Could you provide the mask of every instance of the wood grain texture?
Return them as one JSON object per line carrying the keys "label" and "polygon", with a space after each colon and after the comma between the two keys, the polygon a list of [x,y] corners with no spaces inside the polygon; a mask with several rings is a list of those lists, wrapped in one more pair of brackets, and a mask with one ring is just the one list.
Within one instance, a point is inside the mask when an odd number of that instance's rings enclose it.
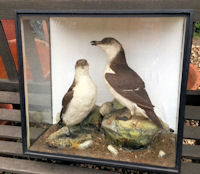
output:
{"label": "wood grain texture", "polygon": [[13,81],[6,79],[0,79],[0,91],[10,91],[15,92],[19,91],[19,82],[17,81]]}
{"label": "wood grain texture", "polygon": [[19,104],[20,103],[19,94],[18,92],[12,92],[0,91],[0,103],[15,104]]}
{"label": "wood grain texture", "polygon": [[11,121],[20,122],[21,120],[21,114],[20,110],[10,109],[0,109],[0,120],[7,121]]}
{"label": "wood grain texture", "polygon": [[[2,125],[1,125],[0,126],[0,138],[18,139],[21,139],[22,138],[21,131],[21,127],[19,126]],[[39,136],[41,135],[44,130],[45,129],[32,127],[30,129],[30,136],[31,140],[36,140],[38,137]]]}
{"label": "wood grain texture", "polygon": [[193,9],[195,13],[195,20],[200,20],[200,5],[199,0],[164,0],[120,0],[122,1],[116,0],[75,0],[77,1],[71,0],[42,0],[44,1],[36,0],[28,0],[30,1],[22,0],[1,0],[0,3],[0,18],[9,18],[14,19],[15,15],[14,10],[24,9],[41,10],[74,10],[78,9],[85,10],[115,10],[113,9],[119,10],[123,10],[127,9],[132,10],[138,10],[169,9]]}
{"label": "wood grain texture", "polygon": [[18,159],[2,157],[0,157],[0,171],[3,171],[26,174],[57,174],[55,173],[64,174],[92,174],[96,173],[99,174],[112,174],[113,172],[104,171],[91,169],[82,168],[78,167],[74,167],[66,165],[64,165],[49,163],[35,161]]}
{"label": "wood grain texture", "polygon": [[184,128],[184,133],[183,137],[185,138],[194,139],[200,139],[200,127],[196,127],[186,126]]}
{"label": "wood grain texture", "polygon": [[[43,82],[41,83],[30,81],[28,81],[28,89],[30,93],[44,93],[42,94],[50,93],[51,88],[50,83],[50,81]],[[0,79],[0,91],[4,91],[17,92],[19,91],[19,82],[17,81],[13,81],[6,79]]]}
{"label": "wood grain texture", "polygon": [[22,143],[7,141],[1,141],[0,139],[0,154],[8,155],[21,156],[23,155],[22,147]]}
{"label": "wood grain texture", "polygon": [[184,157],[188,157],[192,159],[200,159],[200,146],[198,145],[193,146],[195,145],[183,145],[183,151],[182,156]]}
{"label": "wood grain texture", "polygon": [[0,138],[4,138],[15,139],[21,139],[21,127],[17,126],[1,125],[0,126]]}
{"label": "wood grain texture", "polygon": [[7,40],[3,27],[1,21],[0,22],[0,55],[3,61],[7,74],[9,79],[13,81],[17,81],[18,79],[18,75],[15,65],[14,60],[11,53]]}
{"label": "wood grain texture", "polygon": [[[40,94],[36,93],[38,94],[29,93],[28,98],[28,103],[30,107],[31,110],[31,106],[33,108],[32,111],[36,110],[38,109],[33,107],[37,107],[41,110],[44,110],[44,108],[50,108],[51,102],[51,96],[48,94]],[[13,104],[20,104],[20,100],[19,93],[17,92],[12,92],[0,91],[0,103]]]}
{"label": "wood grain texture", "polygon": [[200,169],[200,164],[198,163],[182,163],[181,172],[181,174],[199,174],[200,172],[199,173]]}
{"label": "wood grain texture", "polygon": [[200,120],[200,106],[191,106],[187,105],[185,109],[185,119]]}
{"label": "wood grain texture", "polygon": [[200,95],[200,90],[187,90],[186,94],[187,92],[187,95]]}

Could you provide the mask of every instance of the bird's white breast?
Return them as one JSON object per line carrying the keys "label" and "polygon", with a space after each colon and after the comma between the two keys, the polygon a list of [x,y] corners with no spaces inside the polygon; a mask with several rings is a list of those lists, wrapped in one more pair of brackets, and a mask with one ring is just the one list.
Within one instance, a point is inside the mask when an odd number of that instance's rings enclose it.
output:
{"label": "bird's white breast", "polygon": [[63,115],[63,120],[67,126],[71,126],[79,123],[87,116],[94,106],[94,105],[96,101],[97,94],[97,90],[95,85],[88,75],[83,77],[81,77],[75,86],[73,90],[74,91],[72,100],[71,101],[66,112]]}
{"label": "bird's white breast", "polygon": [[[124,106],[128,108],[131,112],[132,113],[133,113],[139,116],[144,116],[148,118],[148,117],[143,109],[141,108],[135,103],[124,97],[117,92],[115,90],[108,82],[105,77],[106,72],[107,73],[110,73],[115,74],[115,73],[110,67],[110,65],[106,65],[104,72],[104,78],[105,82],[108,87],[108,88],[114,97],[116,99]],[[121,89],[124,90],[130,90],[130,87],[127,87],[127,89]],[[122,79],[121,79],[122,81],[124,80]]]}

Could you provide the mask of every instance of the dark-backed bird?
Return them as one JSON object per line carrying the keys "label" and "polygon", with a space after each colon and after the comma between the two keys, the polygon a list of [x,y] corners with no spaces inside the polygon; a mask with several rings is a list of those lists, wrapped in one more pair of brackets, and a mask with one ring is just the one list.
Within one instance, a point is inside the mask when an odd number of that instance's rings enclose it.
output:
{"label": "dark-backed bird", "polygon": [[71,126],[78,124],[83,121],[91,111],[93,108],[95,104],[97,95],[97,89],[89,74],[89,67],[88,63],[85,59],[81,59],[76,62],[75,69],[75,75],[74,80],[71,86],[63,98],[62,103],[62,108],[60,116],[62,121],[65,125],[70,127]]}
{"label": "dark-backed bird", "polygon": [[110,91],[116,100],[118,100],[121,104],[129,109],[132,115],[144,116],[152,120],[159,128],[163,128],[161,122],[157,116],[154,111],[154,106],[153,106],[149,97],[145,89],[145,84],[141,77],[134,71],[128,66],[126,59],[124,50],[120,42],[115,39],[116,38],[107,37],[99,41],[91,41],[91,45],[99,46],[106,53],[107,57],[107,64],[104,73],[105,81]]}

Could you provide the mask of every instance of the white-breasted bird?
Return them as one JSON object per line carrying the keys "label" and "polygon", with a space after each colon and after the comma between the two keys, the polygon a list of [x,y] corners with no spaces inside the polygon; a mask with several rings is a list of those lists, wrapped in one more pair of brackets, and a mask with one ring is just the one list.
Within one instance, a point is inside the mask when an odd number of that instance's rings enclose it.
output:
{"label": "white-breasted bird", "polygon": [[75,69],[75,75],[73,83],[63,98],[62,103],[62,109],[60,115],[62,121],[65,125],[70,127],[71,126],[78,124],[84,120],[91,111],[93,108],[95,104],[97,96],[97,88],[93,81],[92,80],[89,74],[89,67],[88,63],[85,59],[81,59],[76,62]]}
{"label": "white-breasted bird", "polygon": [[107,37],[99,41],[91,41],[91,45],[98,46],[103,49],[107,56],[107,64],[104,72],[105,82],[107,85],[114,98],[118,100],[121,104],[129,109],[132,115],[144,116],[151,119],[158,127],[163,128],[162,124],[157,116],[154,111],[154,106],[153,106],[149,97],[145,89],[145,84],[141,77],[134,71],[127,64],[125,55],[124,50],[121,44],[115,38]]}

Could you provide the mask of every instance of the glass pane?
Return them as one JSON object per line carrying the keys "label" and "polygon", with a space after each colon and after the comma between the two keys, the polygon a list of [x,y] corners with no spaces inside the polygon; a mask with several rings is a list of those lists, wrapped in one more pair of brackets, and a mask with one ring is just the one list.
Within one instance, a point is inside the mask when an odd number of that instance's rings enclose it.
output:
{"label": "glass pane", "polygon": [[27,18],[23,17],[21,20],[22,30],[22,38],[24,70],[24,79],[26,103],[27,125],[29,125],[27,130],[28,134],[28,144],[31,145],[49,126],[52,122],[51,105],[51,89],[50,84],[51,86],[50,69],[50,58],[49,35],[49,22],[48,18],[39,18],[31,17]]}
{"label": "glass pane", "polygon": [[[26,99],[26,107],[31,143],[30,149],[34,151],[96,158],[168,167],[175,167],[176,155],[176,144],[178,127],[180,95],[186,19],[185,17],[50,17],[48,27],[48,19],[27,17],[22,19],[23,46]],[[40,130],[36,137],[34,133],[38,133],[35,129]],[[51,43],[49,48],[49,38]]]}

